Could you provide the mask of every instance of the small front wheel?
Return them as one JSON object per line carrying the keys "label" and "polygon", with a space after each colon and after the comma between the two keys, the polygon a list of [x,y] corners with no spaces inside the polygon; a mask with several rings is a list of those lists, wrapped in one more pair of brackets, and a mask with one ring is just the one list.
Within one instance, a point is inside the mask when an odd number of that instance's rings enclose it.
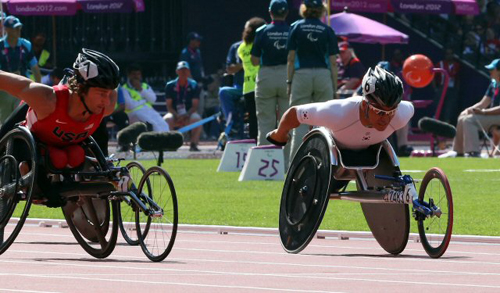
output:
{"label": "small front wheel", "polygon": [[[135,221],[135,211],[137,207],[129,195],[124,197],[119,206],[118,213],[119,211],[119,227],[122,235],[126,242],[130,245],[139,245],[139,240],[137,236]],[[136,186],[137,187],[141,179],[146,171],[144,167],[137,161],[132,161],[126,165],[131,179]],[[146,188],[150,189],[149,184]]]}
{"label": "small front wheel", "polygon": [[445,252],[451,239],[453,222],[453,209],[452,192],[447,178],[444,172],[438,168],[431,168],[425,175],[421,183],[419,194],[419,199],[420,203],[426,205],[433,211],[432,215],[426,217],[422,214],[416,214],[419,233],[423,247],[429,256],[433,258],[440,258]]}
{"label": "small front wheel", "polygon": [[150,260],[157,262],[161,261],[167,257],[171,250],[174,244],[176,236],[178,221],[178,212],[176,192],[172,180],[167,172],[160,167],[155,166],[148,169],[140,181],[138,189],[140,198],[147,207],[146,212],[136,208],[136,227],[138,236],[142,250]]}

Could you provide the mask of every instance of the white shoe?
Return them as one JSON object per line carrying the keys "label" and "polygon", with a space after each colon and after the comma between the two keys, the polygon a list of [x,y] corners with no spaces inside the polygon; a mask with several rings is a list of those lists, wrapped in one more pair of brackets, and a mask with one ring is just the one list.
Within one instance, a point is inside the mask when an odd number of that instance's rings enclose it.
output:
{"label": "white shoe", "polygon": [[457,152],[452,150],[450,151],[449,151],[445,153],[438,156],[438,158],[453,158],[457,156]]}

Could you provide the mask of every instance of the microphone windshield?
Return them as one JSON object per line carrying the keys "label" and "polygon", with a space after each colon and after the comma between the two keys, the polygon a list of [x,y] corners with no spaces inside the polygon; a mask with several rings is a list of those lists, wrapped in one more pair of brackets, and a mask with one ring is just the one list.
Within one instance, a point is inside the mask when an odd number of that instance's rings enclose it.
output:
{"label": "microphone windshield", "polygon": [[448,138],[454,138],[456,134],[456,128],[450,124],[448,123],[431,118],[427,117],[422,117],[418,122],[418,126],[423,132],[427,132],[433,134],[437,136]]}

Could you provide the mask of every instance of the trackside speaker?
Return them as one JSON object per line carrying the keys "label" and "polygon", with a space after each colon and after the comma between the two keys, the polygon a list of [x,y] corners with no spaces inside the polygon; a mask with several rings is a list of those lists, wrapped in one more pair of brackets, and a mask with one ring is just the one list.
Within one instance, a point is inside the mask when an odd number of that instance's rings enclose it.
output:
{"label": "trackside speaker", "polygon": [[241,173],[238,181],[255,180],[284,180],[284,155],[282,147],[271,145],[264,146],[260,146],[252,147],[249,152]]}
{"label": "trackside speaker", "polygon": [[250,148],[256,146],[256,139],[246,139],[244,140],[239,140],[231,141],[227,142],[224,152],[217,170],[217,172],[238,172],[242,170],[246,159],[247,158],[247,154]]}

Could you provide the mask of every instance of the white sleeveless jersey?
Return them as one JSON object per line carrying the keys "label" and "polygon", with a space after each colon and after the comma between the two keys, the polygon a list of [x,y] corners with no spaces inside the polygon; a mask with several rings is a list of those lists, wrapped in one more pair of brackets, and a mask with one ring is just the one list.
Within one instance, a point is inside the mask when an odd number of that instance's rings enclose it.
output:
{"label": "white sleeveless jersey", "polygon": [[370,128],[363,125],[360,120],[360,107],[363,97],[352,97],[347,99],[337,100],[333,100],[325,102],[308,104],[297,106],[297,118],[300,123],[315,126],[322,126],[330,129],[337,144],[341,149],[363,149],[371,145],[379,143],[385,140],[395,131],[405,126],[414,114],[414,108],[411,102],[402,101],[399,105],[393,118],[390,123],[384,131],[379,131],[374,128]]}

